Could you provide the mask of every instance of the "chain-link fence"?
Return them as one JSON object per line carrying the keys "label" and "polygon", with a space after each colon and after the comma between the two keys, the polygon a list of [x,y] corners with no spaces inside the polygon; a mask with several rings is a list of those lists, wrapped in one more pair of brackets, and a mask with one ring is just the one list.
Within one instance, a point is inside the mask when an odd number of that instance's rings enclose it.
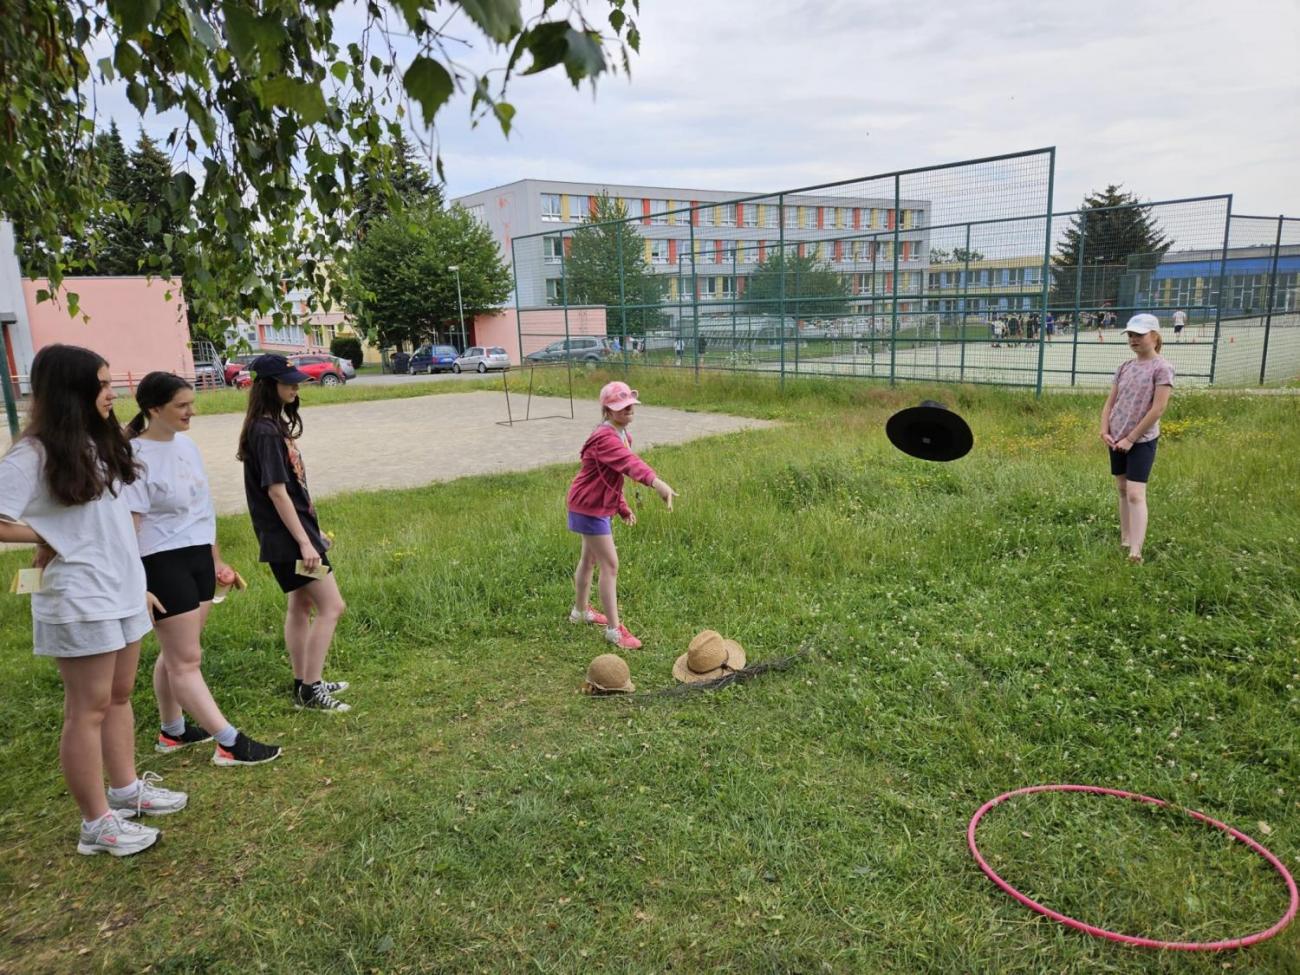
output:
{"label": "chain-link fence", "polygon": [[589,222],[512,240],[521,354],[526,364],[618,361],[666,368],[729,369],[791,375],[826,375],[1030,386],[1108,383],[1118,364],[1131,355],[1121,329],[1131,314],[1146,310],[1161,318],[1166,350],[1184,384],[1263,382],[1300,373],[1300,329],[1296,328],[1297,273],[1300,269],[1300,221],[1232,216],[1229,195],[1053,213],[1054,150],[1046,149],[718,202],[666,198],[671,191],[645,190],[645,196],[579,197]]}

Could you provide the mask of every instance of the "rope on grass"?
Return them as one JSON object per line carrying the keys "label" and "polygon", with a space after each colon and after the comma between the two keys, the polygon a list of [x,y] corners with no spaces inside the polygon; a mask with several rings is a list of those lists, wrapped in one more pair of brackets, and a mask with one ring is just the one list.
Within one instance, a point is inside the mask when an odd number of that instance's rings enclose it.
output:
{"label": "rope on grass", "polygon": [[[1141,794],[1096,786],[1069,784],[1050,784],[1026,787],[1004,793],[981,806],[970,820],[967,831],[968,847],[980,868],[1000,889],[1025,906],[1064,925],[1102,939],[1143,947],[1187,951],[1220,951],[1245,947],[1267,940],[1282,931],[1294,918],[1300,905],[1300,893],[1293,878],[1279,859],[1254,839],[1235,829],[1196,810],[1172,806],[1168,802]],[[1114,797],[1170,809],[1180,809],[1191,817],[1225,833],[1244,844],[1271,865],[1281,877],[1289,893],[1289,905],[1283,916],[1270,927],[1243,937],[1209,942],[1167,941],[1123,934],[1088,924],[1053,910],[1035,901],[1008,883],[994,871],[981,854],[976,843],[976,830],[985,813],[1012,797],[1043,792],[1076,792]]]}
{"label": "rope on grass", "polygon": [[735,684],[745,682],[764,673],[787,670],[811,653],[812,647],[805,642],[796,653],[783,657],[758,662],[708,681],[682,683],[668,688],[631,695],[631,700],[642,703],[646,703],[663,698],[683,697],[699,691],[717,690]]}

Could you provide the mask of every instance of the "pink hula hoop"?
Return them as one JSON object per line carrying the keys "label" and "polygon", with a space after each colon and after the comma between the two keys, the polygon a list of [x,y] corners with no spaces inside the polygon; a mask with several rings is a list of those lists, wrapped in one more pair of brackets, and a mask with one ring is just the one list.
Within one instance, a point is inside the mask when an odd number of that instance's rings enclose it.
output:
{"label": "pink hula hoop", "polygon": [[1239,938],[1210,942],[1186,942],[1166,941],[1123,934],[1094,926],[1065,915],[1037,902],[1010,885],[994,871],[981,854],[976,843],[976,832],[979,822],[988,811],[1012,797],[1045,792],[1078,792],[1116,797],[1170,809],[1169,803],[1150,796],[1103,787],[1072,784],[1050,784],[1026,787],[1007,792],[987,802],[976,811],[969,823],[967,833],[968,846],[979,867],[1000,889],[1025,906],[1064,925],[1106,940],[1143,947],[1189,951],[1218,951],[1245,947],[1267,940],[1282,931],[1295,917],[1300,906],[1300,893],[1294,880],[1282,862],[1258,842],[1237,830],[1198,811],[1183,809],[1189,816],[1228,834],[1248,847],[1271,865],[1283,879],[1289,893],[1289,907],[1279,921],[1267,929]]}

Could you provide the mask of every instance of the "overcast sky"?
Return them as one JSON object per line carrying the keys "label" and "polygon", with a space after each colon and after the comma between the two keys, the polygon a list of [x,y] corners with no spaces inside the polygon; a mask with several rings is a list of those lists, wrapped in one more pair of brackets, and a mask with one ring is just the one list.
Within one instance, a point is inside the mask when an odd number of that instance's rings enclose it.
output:
{"label": "overcast sky", "polygon": [[439,133],[451,197],[526,177],[731,189],[761,192],[1049,145],[1058,147],[1056,209],[1074,209],[1087,191],[1118,181],[1147,200],[1233,192],[1235,212],[1300,214],[1300,4],[1295,0],[1094,0],[1088,4],[1028,0],[943,0],[923,6],[882,0],[809,0],[765,3],[748,0],[642,0],[642,54],[634,60],[632,78],[605,79],[596,93],[574,92],[562,77],[520,78],[511,95],[520,113],[509,140],[488,124],[471,131],[460,106]]}
{"label": "overcast sky", "polygon": [[[1093,0],[1089,4],[1032,0],[942,0],[925,6],[881,0],[642,0],[642,53],[634,58],[632,77],[605,77],[596,91],[574,91],[559,71],[516,80],[509,96],[519,112],[509,140],[491,120],[471,129],[466,96],[456,99],[441,113],[438,137],[452,197],[527,177],[763,192],[1051,145],[1058,147],[1055,210],[1075,209],[1086,192],[1115,182],[1149,200],[1232,192],[1235,212],[1300,215],[1300,8],[1299,0]],[[470,64],[504,63],[505,53],[485,47],[460,53]],[[140,122],[121,99],[110,110],[130,137]],[[483,40],[461,21],[452,20],[451,33]],[[608,13],[603,0],[587,0],[591,16]],[[168,129],[154,118],[147,128],[163,136]]]}

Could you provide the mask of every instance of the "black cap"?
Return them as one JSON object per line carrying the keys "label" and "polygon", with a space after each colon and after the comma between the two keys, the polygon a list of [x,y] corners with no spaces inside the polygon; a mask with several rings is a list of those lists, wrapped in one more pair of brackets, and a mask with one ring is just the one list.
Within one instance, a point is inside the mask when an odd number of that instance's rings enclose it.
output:
{"label": "black cap", "polygon": [[254,359],[247,367],[250,377],[254,380],[271,379],[283,384],[294,385],[311,382],[311,377],[293,366],[285,356],[274,354],[263,354]]}
{"label": "black cap", "polygon": [[889,418],[886,425],[886,434],[895,447],[912,456],[927,460],[944,462],[959,459],[971,450],[974,442],[970,428],[959,415],[936,401],[925,401],[918,406],[899,411]]}

